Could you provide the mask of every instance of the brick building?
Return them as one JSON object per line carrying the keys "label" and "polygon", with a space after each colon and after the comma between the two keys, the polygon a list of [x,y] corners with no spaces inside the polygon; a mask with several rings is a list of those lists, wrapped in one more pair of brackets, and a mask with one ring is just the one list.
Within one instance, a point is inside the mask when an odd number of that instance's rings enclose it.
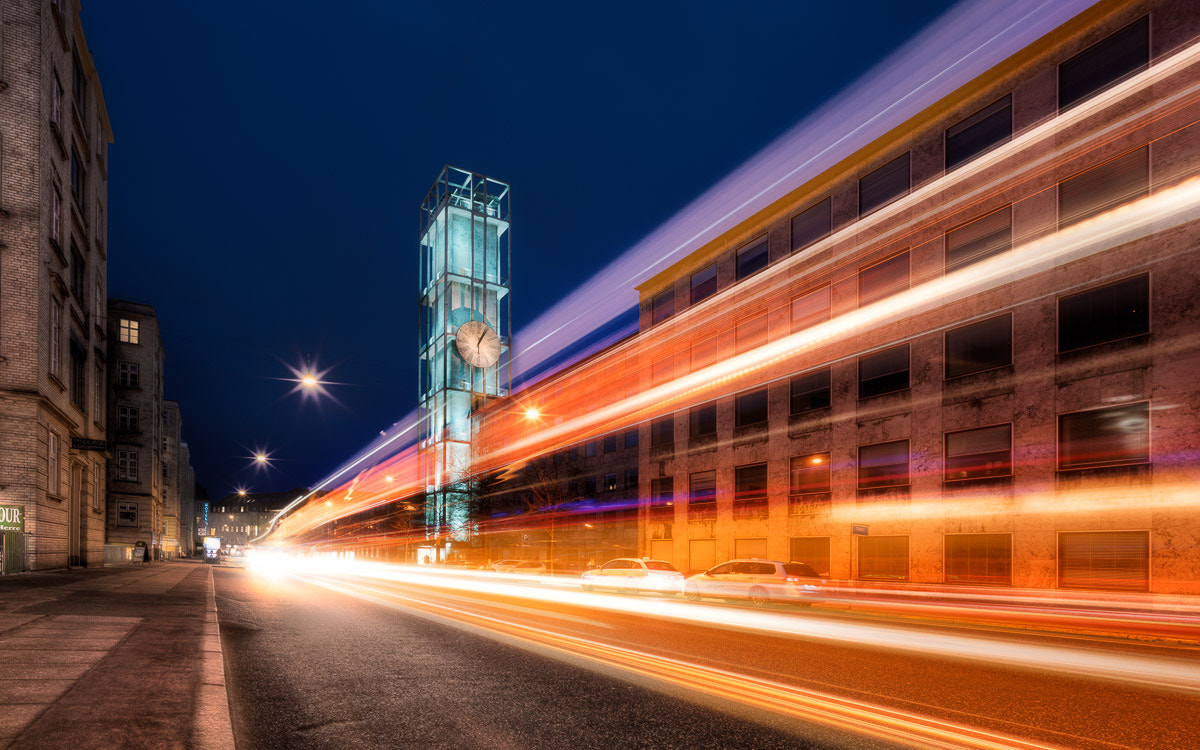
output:
{"label": "brick building", "polygon": [[167,442],[164,418],[163,377],[165,356],[153,307],[145,304],[113,299],[109,303],[109,342],[108,375],[110,387],[108,424],[109,446],[112,457],[108,486],[108,544],[130,546],[142,541],[158,558],[174,549],[174,536],[167,537],[166,487],[163,480],[168,471],[164,451]]}
{"label": "brick building", "polygon": [[177,455],[176,468],[179,498],[180,552],[182,556],[193,556],[198,544],[198,526],[196,522],[196,492],[195,473],[190,461],[190,450],[186,441],[180,441]]}
{"label": "brick building", "polygon": [[84,36],[76,0],[14,0],[4,3],[0,24],[0,266],[0,506],[21,507],[24,521],[22,570],[101,564],[104,553],[105,428],[107,147],[112,135],[98,76]]}

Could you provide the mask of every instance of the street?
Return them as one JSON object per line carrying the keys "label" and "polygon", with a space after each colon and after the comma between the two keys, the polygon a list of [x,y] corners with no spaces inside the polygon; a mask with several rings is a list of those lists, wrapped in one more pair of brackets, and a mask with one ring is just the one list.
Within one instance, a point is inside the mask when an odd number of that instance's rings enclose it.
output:
{"label": "street", "polygon": [[[440,747],[858,747],[900,745],[1005,747],[1194,748],[1194,717],[1200,708],[1193,679],[1197,653],[1192,647],[1053,634],[979,632],[968,627],[854,621],[838,611],[767,609],[568,591],[451,577],[438,586],[334,572],[324,575],[223,568],[216,571],[216,592],[235,732],[240,747],[291,747],[409,745]],[[753,618],[783,618],[824,629],[821,636],[763,632]],[[715,614],[715,624],[660,615],[673,609]],[[1102,675],[1088,664],[1128,665]]]}

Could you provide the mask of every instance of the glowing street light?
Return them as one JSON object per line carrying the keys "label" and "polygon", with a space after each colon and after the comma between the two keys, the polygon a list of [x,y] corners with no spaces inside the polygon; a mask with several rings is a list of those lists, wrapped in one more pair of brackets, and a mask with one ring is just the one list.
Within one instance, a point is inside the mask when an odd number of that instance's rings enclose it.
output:
{"label": "glowing street light", "polygon": [[299,381],[302,386],[310,390],[319,387],[320,382],[317,376],[310,371],[306,371],[301,374]]}
{"label": "glowing street light", "polygon": [[541,415],[540,411],[535,407],[526,407],[524,411],[524,418],[528,421],[537,421]]}
{"label": "glowing street light", "polygon": [[239,488],[237,491],[237,494],[242,497],[245,497],[247,494],[247,490],[243,488]]}
{"label": "glowing street light", "polygon": [[254,457],[255,462],[261,465],[267,464],[269,459],[268,455],[262,452],[257,452]]}

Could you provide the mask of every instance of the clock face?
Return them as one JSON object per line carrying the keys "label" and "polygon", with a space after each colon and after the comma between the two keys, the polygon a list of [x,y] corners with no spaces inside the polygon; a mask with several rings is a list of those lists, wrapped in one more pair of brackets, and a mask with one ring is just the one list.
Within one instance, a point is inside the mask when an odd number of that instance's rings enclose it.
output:
{"label": "clock face", "polygon": [[459,353],[466,362],[474,367],[484,368],[489,367],[498,361],[501,350],[500,340],[496,332],[484,322],[472,320],[459,327],[456,333],[456,345]]}

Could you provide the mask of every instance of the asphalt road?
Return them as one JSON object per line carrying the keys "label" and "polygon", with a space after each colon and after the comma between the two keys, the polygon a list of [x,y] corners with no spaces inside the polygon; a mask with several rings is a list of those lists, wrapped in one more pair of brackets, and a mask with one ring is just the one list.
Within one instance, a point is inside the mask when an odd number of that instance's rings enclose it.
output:
{"label": "asphalt road", "polygon": [[[1200,694],[1188,684],[1172,685],[1124,669],[1192,669],[1200,658],[1196,650],[1061,636],[983,633],[964,628],[880,624],[857,629],[834,613],[771,611],[769,617],[787,618],[820,637],[739,625],[743,608],[666,602],[666,607],[713,614],[720,622],[688,621],[646,613],[659,599],[597,594],[565,602],[479,586],[477,590],[338,576],[264,577],[240,568],[216,572],[217,599],[235,729],[240,747],[721,747],[869,747],[939,741],[952,748],[980,738],[1010,747],[1195,748]],[[1115,659],[1105,675],[1085,671]]]}

